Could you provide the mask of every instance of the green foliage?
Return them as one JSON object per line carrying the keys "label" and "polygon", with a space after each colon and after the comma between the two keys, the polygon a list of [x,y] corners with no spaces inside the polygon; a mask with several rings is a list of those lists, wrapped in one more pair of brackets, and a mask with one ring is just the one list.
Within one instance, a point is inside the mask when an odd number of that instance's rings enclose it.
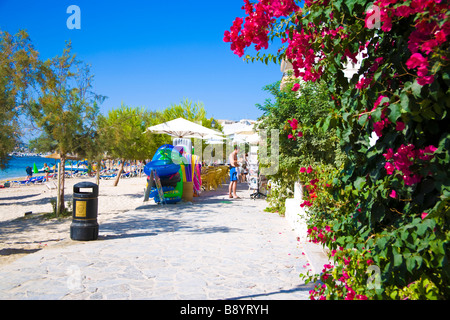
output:
{"label": "green foliage", "polygon": [[0,31],[0,168],[4,169],[7,165],[9,159],[8,155],[20,141],[20,137],[21,129],[19,125],[19,116],[27,111],[27,102],[29,95],[29,91],[33,85],[39,82],[39,75],[38,71],[40,64],[37,51],[33,47],[28,35],[25,31],[21,31],[13,36],[6,32]]}
{"label": "green foliage", "polygon": [[[315,126],[328,115],[329,99],[324,83],[305,83],[298,92],[291,91],[293,83],[288,83],[285,89],[280,90],[280,81],[264,88],[274,96],[275,101],[266,100],[264,105],[257,105],[264,113],[260,120],[259,128],[268,130],[275,129],[279,130],[281,134],[279,138],[279,169],[277,173],[269,177],[273,182],[270,195],[268,199],[270,206],[269,211],[277,211],[283,215],[285,210],[284,204],[287,197],[291,197],[294,183],[299,179],[298,174],[299,167],[320,164],[328,164],[332,166],[340,166],[345,158],[340,150],[337,138],[334,129],[326,133]],[[293,118],[298,120],[300,129],[303,133],[303,137],[295,140],[287,138],[287,133],[291,129],[286,121]],[[269,147],[271,142],[269,137],[268,141]]]}
{"label": "green foliage", "polygon": [[[381,289],[377,291],[366,290],[365,283],[352,283],[348,285],[374,298],[408,298],[413,299],[448,298],[450,291],[450,274],[448,265],[450,232],[449,227],[450,216],[449,197],[450,178],[448,169],[449,161],[449,101],[445,97],[449,93],[448,64],[434,70],[435,81],[430,85],[420,86],[413,75],[404,73],[404,66],[410,54],[405,41],[412,30],[404,27],[405,23],[393,26],[393,31],[386,33],[380,32],[375,35],[374,31],[363,27],[362,22],[344,13],[334,13],[347,20],[344,32],[352,35],[348,40],[332,43],[324,43],[329,51],[338,53],[334,58],[340,60],[345,49],[351,47],[351,42],[362,43],[369,40],[378,45],[367,47],[368,54],[358,74],[362,74],[375,64],[376,57],[384,57],[374,76],[374,81],[367,89],[357,89],[359,78],[355,75],[349,83],[330,72],[323,73],[329,82],[329,89],[332,94],[339,97],[340,104],[336,104],[332,113],[323,123],[324,129],[336,128],[343,148],[351,161],[335,178],[332,194],[341,207],[329,210],[334,211],[327,222],[335,231],[336,240],[329,239],[325,243],[332,251],[340,247],[360,249],[355,254],[363,255],[361,248],[370,248],[370,257],[381,270]],[[416,183],[408,183],[399,170],[390,175],[385,168],[387,161],[386,155],[389,149],[397,150],[402,146],[412,145],[417,151],[431,145],[437,148],[432,157],[426,161],[414,158],[410,169],[422,178]],[[382,135],[373,147],[368,142],[368,138],[377,123],[387,118],[391,124],[383,128]],[[345,267],[349,273],[364,275],[365,271],[352,264]],[[322,212],[313,210],[312,226],[323,220]],[[316,17],[325,18],[326,10],[315,6]],[[356,1],[354,7],[361,16],[362,1]],[[381,95],[387,97],[381,100],[378,108],[372,108]],[[397,121],[405,124],[404,130],[395,128]],[[305,26],[313,17],[303,20]],[[438,52],[434,58],[439,59]]]}
{"label": "green foliage", "polygon": [[30,100],[29,114],[42,133],[41,136],[32,143],[46,149],[40,151],[57,151],[61,157],[61,173],[59,182],[57,215],[65,211],[64,200],[65,159],[68,153],[80,152],[94,133],[98,111],[98,104],[105,98],[91,92],[93,78],[90,74],[90,69],[88,65],[84,65],[79,61],[75,60],[75,55],[71,54],[71,46],[69,42],[61,55],[47,61],[42,66],[41,73],[44,81],[40,87],[40,92],[38,96]]}
{"label": "green foliage", "polygon": [[99,115],[98,124],[99,122],[99,138],[103,145],[105,150],[110,157],[128,160],[145,160],[151,158],[159,146],[165,141],[155,135],[148,132],[144,133],[148,127],[155,123],[155,118],[154,113],[149,112],[142,108],[132,108],[122,104],[120,108],[111,110],[108,112],[107,116]]}
{"label": "green foliage", "polygon": [[[372,1],[360,0],[343,1],[308,1],[300,15],[296,11],[289,17],[269,27],[270,35],[287,40],[291,46],[288,50],[280,49],[277,58],[296,57],[290,62],[294,64],[305,58],[318,59],[313,67],[308,66],[305,72],[311,79],[320,79],[326,83],[328,96],[333,99],[328,115],[317,124],[325,131],[335,130],[342,149],[347,157],[344,168],[335,174],[330,188],[319,190],[309,211],[311,215],[310,232],[316,241],[327,245],[334,260],[333,274],[325,272],[319,277],[325,284],[311,293],[312,297],[335,299],[448,299],[450,295],[449,245],[450,241],[450,173],[448,169],[450,157],[450,98],[449,54],[450,48],[447,32],[450,21],[447,2],[423,2],[420,7],[412,6],[413,1],[376,1],[377,5],[382,6],[381,28],[370,28],[365,25],[366,10],[372,5]],[[359,53],[365,53],[360,70],[349,80],[344,77],[344,62]],[[369,279],[367,260],[379,269],[379,285],[376,289],[366,283]],[[322,183],[329,178],[319,173],[313,177]],[[372,145],[369,138],[374,131],[380,138]],[[436,41],[438,32],[445,33],[444,41]],[[256,60],[266,61],[258,54]],[[293,113],[278,123],[284,123]],[[351,276],[346,280],[344,273]]]}

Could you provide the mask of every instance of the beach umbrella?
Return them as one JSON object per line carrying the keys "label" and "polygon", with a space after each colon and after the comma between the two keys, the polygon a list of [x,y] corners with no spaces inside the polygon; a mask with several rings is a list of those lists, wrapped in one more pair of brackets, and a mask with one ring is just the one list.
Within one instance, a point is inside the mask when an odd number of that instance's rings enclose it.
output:
{"label": "beach umbrella", "polygon": [[164,123],[153,126],[147,128],[145,132],[150,132],[162,134],[168,134],[168,135],[180,138],[202,138],[213,135],[223,135],[220,132],[203,126],[193,122],[187,120],[183,118],[179,118]]}

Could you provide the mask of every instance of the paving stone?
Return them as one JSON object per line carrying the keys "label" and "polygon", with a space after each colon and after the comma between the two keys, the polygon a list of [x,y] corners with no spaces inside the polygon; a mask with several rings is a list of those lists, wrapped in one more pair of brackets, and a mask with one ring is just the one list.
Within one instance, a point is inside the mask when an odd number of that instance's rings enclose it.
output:
{"label": "paving stone", "polygon": [[169,206],[146,205],[132,211],[123,213],[110,220],[104,234],[100,225],[100,240],[76,243],[71,246],[48,248],[23,257],[0,269],[0,299],[90,299],[94,300],[107,299],[186,299],[190,300],[225,299],[308,299],[308,288],[298,276],[309,261],[307,256],[300,253],[306,249],[299,245],[287,221],[277,215],[264,212],[265,202],[260,200],[241,199],[225,205],[220,202],[226,200],[226,191],[215,196],[196,199],[196,203],[189,205],[183,203]]}

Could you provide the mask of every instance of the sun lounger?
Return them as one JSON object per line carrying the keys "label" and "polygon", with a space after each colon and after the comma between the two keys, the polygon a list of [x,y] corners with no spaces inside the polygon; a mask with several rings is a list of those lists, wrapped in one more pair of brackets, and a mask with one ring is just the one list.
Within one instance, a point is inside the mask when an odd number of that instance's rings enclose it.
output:
{"label": "sun lounger", "polygon": [[30,180],[25,180],[21,181],[13,180],[15,181],[11,181],[11,186],[20,186],[29,185],[31,183]]}
{"label": "sun lounger", "polygon": [[35,183],[34,184],[38,183],[42,183],[46,181],[45,177],[43,176],[39,176],[37,177],[32,178],[28,181],[31,183]]}
{"label": "sun lounger", "polygon": [[116,175],[101,175],[100,178],[106,180],[111,179],[116,177]]}

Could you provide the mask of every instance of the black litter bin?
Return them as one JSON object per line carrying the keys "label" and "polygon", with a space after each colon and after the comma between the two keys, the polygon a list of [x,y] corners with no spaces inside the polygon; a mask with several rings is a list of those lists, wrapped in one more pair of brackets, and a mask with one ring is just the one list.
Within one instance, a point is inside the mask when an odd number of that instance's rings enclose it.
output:
{"label": "black litter bin", "polygon": [[98,185],[88,182],[82,182],[73,186],[73,218],[70,230],[70,236],[72,240],[86,241],[97,240],[98,236],[99,226],[97,221],[98,209]]}

